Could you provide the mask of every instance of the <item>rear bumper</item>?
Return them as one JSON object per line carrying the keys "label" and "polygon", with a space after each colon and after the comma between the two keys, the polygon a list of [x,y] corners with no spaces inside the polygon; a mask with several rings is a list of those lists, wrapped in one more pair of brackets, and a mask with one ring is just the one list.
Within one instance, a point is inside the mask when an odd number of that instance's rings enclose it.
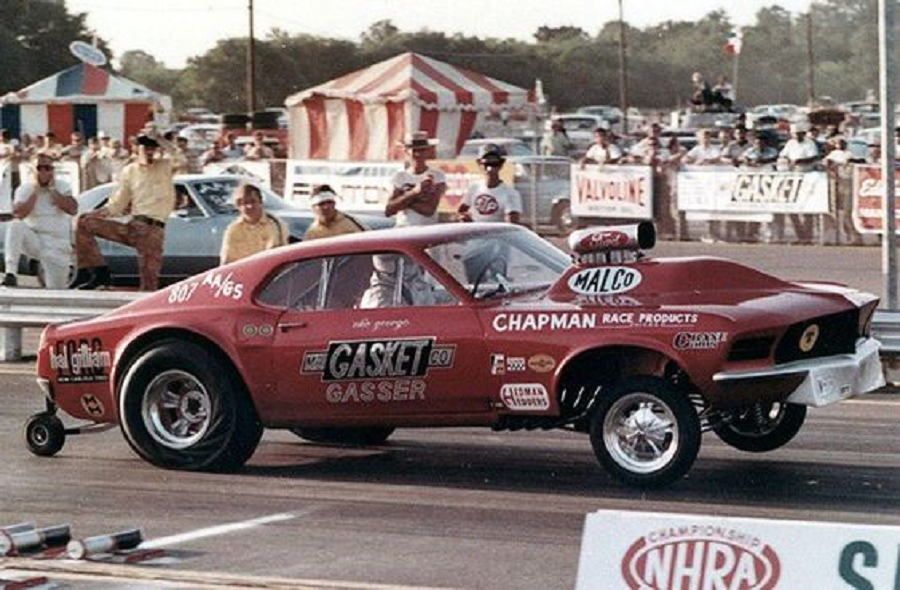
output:
{"label": "rear bumper", "polygon": [[850,397],[872,391],[884,385],[885,381],[879,354],[880,343],[873,338],[858,340],[855,353],[791,362],[761,370],[726,372],[716,373],[712,379],[724,390],[735,388],[744,388],[755,385],[763,389],[774,382],[793,383],[784,402],[816,407],[826,406]]}

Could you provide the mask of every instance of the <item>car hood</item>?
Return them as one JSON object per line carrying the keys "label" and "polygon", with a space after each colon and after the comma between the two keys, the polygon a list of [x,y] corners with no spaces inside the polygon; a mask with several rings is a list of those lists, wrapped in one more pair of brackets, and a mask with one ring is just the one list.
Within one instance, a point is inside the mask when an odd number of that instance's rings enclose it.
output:
{"label": "car hood", "polygon": [[715,316],[729,322],[749,322],[760,329],[864,306],[873,307],[878,300],[875,296],[834,284],[789,282],[728,260],[706,257],[690,258],[650,259],[631,264],[586,266],[572,266],[546,294],[546,299],[563,308],[593,309],[598,308],[628,309],[641,308],[660,311],[674,310]]}

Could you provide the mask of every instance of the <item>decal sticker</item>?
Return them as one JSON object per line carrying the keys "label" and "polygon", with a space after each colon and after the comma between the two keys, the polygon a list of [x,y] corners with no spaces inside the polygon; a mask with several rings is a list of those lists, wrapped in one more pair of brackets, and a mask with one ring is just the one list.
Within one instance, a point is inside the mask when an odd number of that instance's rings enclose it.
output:
{"label": "decal sticker", "polygon": [[201,284],[202,286],[206,286],[213,294],[214,298],[224,297],[239,300],[243,293],[243,284],[235,282],[231,280],[233,273],[229,272],[224,278],[221,272],[210,272],[205,275]]}
{"label": "decal sticker", "polygon": [[407,319],[379,320],[372,321],[370,318],[363,318],[352,323],[352,328],[359,330],[369,330],[373,332],[384,331],[399,331],[410,326],[410,321]]}
{"label": "decal sticker", "polygon": [[92,416],[100,416],[105,413],[104,406],[97,397],[91,394],[81,396],[80,401],[82,406],[87,413]]}
{"label": "decal sticker", "polygon": [[530,384],[506,384],[502,386],[500,394],[501,400],[507,408],[513,410],[524,411],[547,410],[550,406],[549,394],[543,384],[536,383]]}
{"label": "decal sticker", "polygon": [[[705,588],[751,588],[761,590],[771,590],[777,587],[781,576],[781,564],[775,549],[754,534],[730,528],[701,524],[655,530],[641,536],[633,542],[622,557],[620,570],[628,588],[669,588],[670,584],[669,572],[680,571],[684,574],[678,581],[678,587]],[[680,568],[687,556],[691,556],[692,568]]]}
{"label": "decal sticker", "polygon": [[322,373],[322,381],[425,376],[430,368],[452,368],[454,360],[456,345],[435,345],[435,339],[430,337],[388,340],[330,341],[328,351],[306,351],[301,366],[301,373]]}
{"label": "decal sticker", "polygon": [[67,383],[105,382],[109,380],[108,370],[112,364],[111,352],[104,350],[101,338],[92,338],[94,339],[68,340],[58,341],[55,346],[49,349],[50,368],[57,372],[57,383]]}
{"label": "decal sticker", "polygon": [[820,330],[818,324],[812,324],[806,328],[802,334],[799,341],[799,347],[802,352],[807,353],[813,349],[818,339]]}
{"label": "decal sticker", "polygon": [[627,292],[638,286],[642,280],[642,275],[638,270],[623,266],[603,266],[584,269],[571,276],[568,281],[568,287],[574,292],[586,295],[613,294]]}
{"label": "decal sticker", "polygon": [[491,354],[490,359],[491,375],[504,375],[506,371],[505,356],[502,354]]}
{"label": "decal sticker", "polygon": [[507,360],[506,367],[508,372],[521,372],[525,371],[526,367],[526,361],[524,357],[508,357]]}
{"label": "decal sticker", "polygon": [[216,298],[229,298],[237,301],[242,297],[244,289],[243,284],[232,280],[232,271],[223,277],[222,272],[212,271],[204,275],[203,279],[180,283],[169,287],[168,304],[175,304],[184,303],[191,300],[198,287],[205,287]]}
{"label": "decal sticker", "polygon": [[676,350],[709,350],[718,348],[719,345],[727,340],[727,332],[678,332],[673,339],[673,345]]}
{"label": "decal sticker", "polygon": [[325,394],[327,401],[332,404],[411,401],[425,400],[426,382],[422,379],[392,379],[388,380],[341,383],[333,382],[328,384]]}
{"label": "decal sticker", "polygon": [[270,336],[273,334],[274,330],[273,326],[269,324],[262,324],[258,326],[253,324],[246,324],[241,327],[241,334],[246,337],[261,336]]}
{"label": "decal sticker", "polygon": [[608,328],[623,327],[662,327],[695,325],[699,318],[699,314],[693,313],[665,312],[645,312],[641,313],[631,312],[606,312],[600,315],[600,321],[603,326]]}
{"label": "decal sticker", "polygon": [[556,366],[556,362],[554,358],[546,354],[539,354],[531,356],[528,360],[528,368],[539,373],[546,373],[552,371]]}
{"label": "decal sticker", "polygon": [[623,248],[629,244],[629,237],[626,233],[616,230],[603,230],[590,233],[585,236],[578,242],[578,246],[583,251],[592,251],[600,249]]}
{"label": "decal sticker", "polygon": [[595,313],[573,312],[565,313],[501,313],[495,316],[492,321],[492,327],[497,332],[532,331],[552,330],[553,331],[595,328],[597,324],[597,317]]}
{"label": "decal sticker", "polygon": [[574,303],[578,305],[595,305],[607,307],[638,307],[644,305],[642,302],[628,295],[580,295],[574,298]]}

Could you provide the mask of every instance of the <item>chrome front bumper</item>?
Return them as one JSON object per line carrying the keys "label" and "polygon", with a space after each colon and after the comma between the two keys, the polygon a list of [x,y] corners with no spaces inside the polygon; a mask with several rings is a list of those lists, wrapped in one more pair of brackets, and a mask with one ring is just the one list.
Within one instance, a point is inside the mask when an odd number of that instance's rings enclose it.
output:
{"label": "chrome front bumper", "polygon": [[815,407],[826,406],[856,395],[860,395],[875,390],[885,384],[884,374],[879,355],[880,343],[873,338],[858,340],[855,353],[797,361],[760,370],[721,372],[713,375],[713,381],[725,385],[733,383],[751,383],[757,380],[762,382],[760,387],[764,387],[764,381],[777,377],[806,376],[799,386],[786,398],[786,402]]}

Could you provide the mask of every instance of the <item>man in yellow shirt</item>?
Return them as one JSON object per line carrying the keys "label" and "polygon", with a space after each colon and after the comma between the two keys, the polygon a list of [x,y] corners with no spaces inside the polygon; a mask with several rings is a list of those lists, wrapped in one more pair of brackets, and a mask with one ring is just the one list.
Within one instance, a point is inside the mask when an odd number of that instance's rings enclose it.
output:
{"label": "man in yellow shirt", "polygon": [[[141,291],[157,290],[161,271],[166,222],[176,203],[170,161],[161,157],[158,133],[152,131],[138,136],[138,158],[122,170],[119,188],[110,198],[106,206],[78,217],[76,236],[76,250],[78,262],[78,273],[70,287],[80,289],[93,289],[109,283],[109,271],[96,240],[99,237],[131,246],[137,250]],[[128,222],[110,218],[131,214]]]}
{"label": "man in yellow shirt", "polygon": [[321,185],[313,189],[310,199],[310,205],[315,216],[315,220],[304,234],[304,240],[310,240],[358,232],[366,229],[359,222],[337,210],[335,202],[338,197],[329,185]]}
{"label": "man in yellow shirt", "polygon": [[235,203],[240,212],[240,216],[228,226],[224,235],[220,257],[220,264],[226,264],[247,257],[262,251],[284,245],[288,243],[288,230],[280,220],[265,212],[259,188],[251,184],[241,183],[235,191]]}

